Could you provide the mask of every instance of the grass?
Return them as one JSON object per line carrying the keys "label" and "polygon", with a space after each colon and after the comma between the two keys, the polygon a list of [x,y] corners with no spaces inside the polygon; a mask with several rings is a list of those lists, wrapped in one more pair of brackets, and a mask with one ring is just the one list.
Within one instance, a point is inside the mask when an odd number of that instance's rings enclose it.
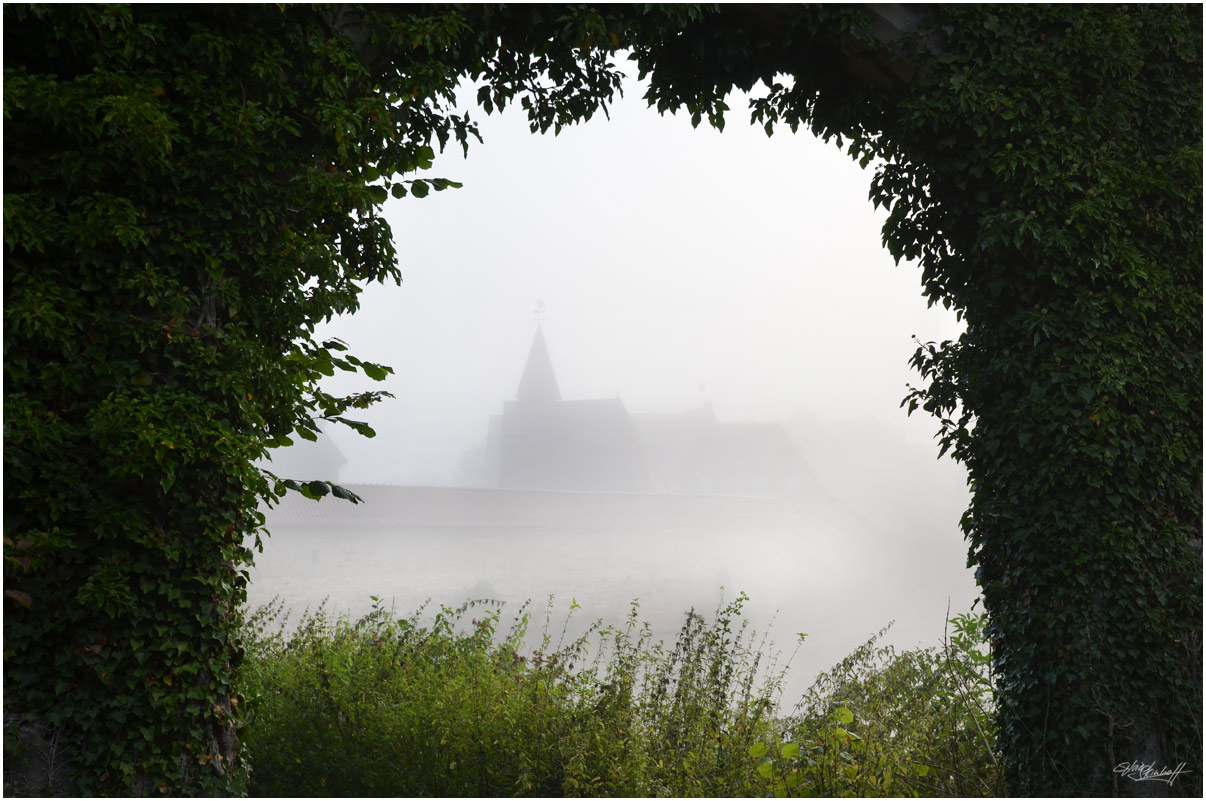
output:
{"label": "grass", "polygon": [[956,635],[942,648],[897,653],[869,642],[820,679],[787,717],[777,714],[786,666],[767,653],[766,639],[740,620],[744,594],[706,618],[690,611],[674,644],[654,642],[635,602],[624,625],[607,629],[597,623],[579,638],[567,639],[568,615],[554,643],[552,599],[544,611],[539,648],[524,650],[532,611],[525,605],[504,628],[499,605],[486,600],[440,611],[426,624],[424,608],[401,620],[377,606],[363,619],[328,618],[323,609],[305,616],[290,634],[279,603],[254,611],[244,628],[249,652],[240,675],[253,712],[242,737],[253,769],[251,794],[259,796],[631,796],[637,797],[993,794],[999,791],[986,701],[990,696],[978,617],[956,617]]}

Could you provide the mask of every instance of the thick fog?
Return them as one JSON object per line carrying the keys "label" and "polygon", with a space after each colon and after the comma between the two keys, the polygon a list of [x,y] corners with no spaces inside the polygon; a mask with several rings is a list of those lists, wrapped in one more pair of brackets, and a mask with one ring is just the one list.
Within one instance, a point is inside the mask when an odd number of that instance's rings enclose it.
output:
{"label": "thick fog", "polygon": [[[744,590],[751,619],[762,626],[777,612],[772,637],[782,651],[792,652],[799,631],[810,635],[796,658],[789,695],[892,619],[897,645],[937,644],[946,614],[967,611],[976,595],[958,522],[968,498],[963,468],[937,457],[936,420],[898,408],[909,384],[921,382],[907,367],[915,342],[955,338],[961,328],[950,312],[925,306],[916,265],[895,265],[880,243],[884,213],[866,200],[870,176],[833,145],[783,129],[772,138],[746,123],[738,97],[724,134],[646,109],[631,81],[610,115],[552,136],[531,135],[520,110],[479,120],[485,143],[442,154],[430,174],[464,182],[464,188],[387,204],[404,278],[403,286],[370,286],[358,314],[332,322],[317,333],[346,340],[354,354],[395,368],[383,384],[338,375],[326,386],[336,392],[383,388],[397,396],[360,415],[378,431],[374,440],[334,429],[329,446],[278,456],[272,469],[297,478],[331,478],[350,485],[490,488],[494,493],[395,494],[398,523],[351,524],[276,514],[248,594],[253,605],[278,594],[292,606],[316,605],[326,595],[335,608],[363,613],[377,594],[406,615],[425,598],[452,606],[471,597],[532,598],[539,609],[556,593],[558,616],[577,598],[580,618],[621,617],[634,596],[668,642],[688,606],[711,612],[723,584],[728,599]],[[592,413],[632,439],[634,468],[649,485],[573,483],[574,470],[549,467],[547,481],[500,477],[499,466],[519,457],[540,470],[540,453],[515,456],[522,440],[504,434],[524,408],[516,398],[537,330],[538,302],[541,332],[560,400],[549,409],[578,409],[547,436],[564,448]],[[491,527],[493,505],[515,497],[532,507],[513,519],[540,523]],[[632,493],[662,495],[658,521],[641,522]],[[424,523],[406,517],[418,499],[453,511]],[[567,523],[545,507],[580,502],[584,520]],[[713,450],[687,453],[683,431],[691,427]],[[718,517],[699,496],[718,494],[733,499]],[[765,475],[772,461],[791,474],[780,480]],[[614,456],[616,436],[593,435]],[[605,457],[581,453],[585,471]]]}

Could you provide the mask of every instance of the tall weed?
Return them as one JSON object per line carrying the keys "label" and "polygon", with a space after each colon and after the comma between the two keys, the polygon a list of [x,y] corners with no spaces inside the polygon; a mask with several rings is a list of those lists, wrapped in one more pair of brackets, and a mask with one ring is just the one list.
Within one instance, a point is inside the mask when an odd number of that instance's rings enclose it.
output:
{"label": "tall weed", "polygon": [[328,616],[323,608],[306,614],[291,634],[279,603],[250,614],[244,631],[249,653],[242,672],[243,692],[252,702],[252,719],[243,736],[253,767],[251,792],[263,796],[564,796],[957,795],[992,794],[1000,787],[992,746],[991,687],[982,646],[982,617],[955,617],[955,634],[943,648],[900,652],[875,645],[883,631],[820,678],[788,718],[775,717],[786,666],[768,652],[766,640],[741,620],[743,593],[707,618],[690,611],[672,647],[655,641],[634,600],[626,623],[606,629],[596,622],[582,636],[566,641],[574,602],[554,643],[552,598],[544,611],[539,648],[525,652],[531,609],[525,604],[504,628],[499,603],[479,601],[440,610],[424,624],[425,608],[398,619],[378,605],[360,620]]}
{"label": "tall weed", "polygon": [[751,751],[769,793],[779,797],[809,795],[848,797],[962,797],[1004,795],[1003,778],[995,749],[995,731],[992,716],[993,684],[983,634],[985,617],[965,613],[949,620],[955,631],[939,648],[921,648],[902,652],[877,644],[888,630],[880,631],[829,671],[821,675],[798,704],[786,726],[785,742],[758,744]]}
{"label": "tall weed", "polygon": [[430,625],[420,625],[422,612],[397,620],[378,607],[361,620],[328,619],[322,610],[304,618],[292,634],[286,634],[279,606],[250,615],[246,635],[249,651],[243,674],[244,692],[252,701],[253,719],[244,736],[253,766],[252,793],[259,795],[415,795],[664,796],[746,794],[759,788],[746,751],[756,739],[772,736],[775,680],[753,689],[761,656],[731,630],[744,599],[742,595],[708,623],[692,611],[672,652],[651,641],[649,626],[640,621],[636,602],[624,627],[603,629],[598,623],[574,641],[551,641],[548,611],[540,649],[521,654],[530,617],[527,606],[519,610],[506,633],[499,631],[500,611],[492,602],[474,602],[455,609],[441,608]]}

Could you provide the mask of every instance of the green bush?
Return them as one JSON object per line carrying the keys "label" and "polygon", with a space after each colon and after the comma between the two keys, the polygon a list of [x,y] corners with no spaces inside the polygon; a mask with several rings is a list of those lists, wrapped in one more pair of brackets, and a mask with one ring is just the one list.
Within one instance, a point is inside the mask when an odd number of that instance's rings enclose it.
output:
{"label": "green bush", "polygon": [[361,620],[327,619],[322,609],[305,617],[294,632],[286,635],[279,606],[264,608],[249,616],[242,692],[252,700],[251,723],[243,734],[253,765],[251,792],[256,795],[625,796],[746,795],[760,790],[760,780],[749,764],[748,749],[755,741],[775,736],[772,716],[780,675],[757,681],[763,658],[746,626],[733,633],[744,595],[706,622],[692,611],[672,651],[652,643],[648,625],[640,622],[635,601],[625,626],[605,630],[597,623],[576,641],[551,643],[546,612],[542,646],[528,655],[521,655],[530,614],[522,608],[507,633],[498,636],[499,612],[488,602],[475,602],[454,610],[442,608],[428,627],[419,625],[423,610],[397,621],[378,607]]}
{"label": "green bush", "polygon": [[993,686],[984,639],[985,616],[964,614],[950,620],[955,632],[940,648],[922,648],[899,653],[892,647],[875,647],[888,629],[882,630],[829,671],[821,675],[799,703],[786,726],[786,743],[758,744],[751,752],[771,794],[778,796],[812,795],[856,797],[880,796],[911,797],[1004,795],[1005,789],[996,752],[992,708]]}
{"label": "green bush", "polygon": [[785,670],[741,617],[744,594],[707,619],[690,611],[673,647],[654,641],[634,602],[624,626],[593,626],[567,643],[568,617],[555,644],[551,635],[552,599],[545,612],[540,648],[524,653],[530,610],[523,606],[503,632],[496,603],[478,600],[454,610],[442,607],[429,624],[422,624],[424,609],[397,620],[378,605],[362,620],[329,619],[321,607],[287,634],[279,603],[248,616],[242,690],[253,704],[244,738],[253,764],[251,794],[266,796],[568,796],[951,795],[992,794],[999,789],[992,738],[986,656],[981,652],[983,619],[970,616],[955,618],[956,634],[944,648],[901,652],[874,646],[882,632],[820,679],[787,719],[775,717]]}

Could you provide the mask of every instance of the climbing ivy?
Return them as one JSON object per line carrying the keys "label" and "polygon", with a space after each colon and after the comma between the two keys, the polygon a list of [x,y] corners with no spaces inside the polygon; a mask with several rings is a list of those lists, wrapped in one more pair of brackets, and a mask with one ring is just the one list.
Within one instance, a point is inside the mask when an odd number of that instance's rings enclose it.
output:
{"label": "climbing ivy", "polygon": [[[536,131],[554,131],[603,109],[620,82],[613,54],[631,49],[656,107],[724,127],[730,90],[765,85],[751,116],[768,130],[805,125],[876,169],[871,198],[890,209],[884,242],[895,256],[921,262],[925,292],[968,322],[959,341],[921,344],[913,362],[927,382],[905,400],[940,417],[942,447],[968,466],[974,500],[963,522],[991,621],[1002,750],[1017,794],[1118,794],[1138,791],[1118,765],[1201,765],[1201,9],[1178,6],[959,6],[900,11],[886,34],[880,11],[841,6],[593,7],[5,6],[5,785],[10,792],[149,794],[240,793],[246,775],[236,736],[243,717],[233,679],[242,651],[235,634],[251,551],[264,523],[257,504],[293,487],[313,497],[351,494],[304,477],[277,477],[252,466],[273,447],[317,435],[317,417],[373,433],[353,416],[384,393],[331,397],[317,383],[338,368],[382,379],[389,369],[356,360],[341,342],[313,340],[315,323],[353,310],[365,282],[400,279],[395,246],[378,211],[382,202],[457,186],[426,174],[439,148],[477,136],[469,116],[449,110],[457,79],[470,77],[486,112],[519,101]],[[1200,794],[1202,776],[1188,773],[1168,790]]]}
{"label": "climbing ivy", "polygon": [[379,392],[338,399],[318,391],[316,378],[336,368],[361,369],[377,378],[386,369],[336,356],[339,345],[309,340],[315,322],[355,308],[358,282],[397,278],[393,245],[374,207],[384,188],[366,185],[365,173],[418,169],[433,155],[421,136],[370,136],[387,103],[356,79],[355,56],[312,11],[259,8],[170,8],[6,6],[5,72],[5,649],[6,790],[27,793],[237,793],[244,779],[237,743],[241,699],[230,688],[241,655],[233,640],[251,554],[244,544],[264,523],[256,502],[277,488],[251,464],[270,447],[314,431],[313,413],[333,419],[380,396]]}
{"label": "climbing ivy", "polygon": [[891,208],[884,238],[894,255],[921,261],[927,296],[956,309],[968,323],[959,341],[920,346],[912,362],[931,383],[909,395],[909,411],[920,406],[942,418],[942,446],[967,466],[974,499],[963,521],[988,613],[998,682],[1000,737],[1012,791],[1021,795],[1118,795],[1143,791],[1117,770],[1125,762],[1191,768],[1170,790],[1200,795],[1201,734],[1202,46],[1200,12],[1170,5],[1120,8],[1011,6],[997,9],[954,7],[942,12],[944,45],[929,74],[911,91],[888,135],[895,147],[873,184],[873,198]]}

